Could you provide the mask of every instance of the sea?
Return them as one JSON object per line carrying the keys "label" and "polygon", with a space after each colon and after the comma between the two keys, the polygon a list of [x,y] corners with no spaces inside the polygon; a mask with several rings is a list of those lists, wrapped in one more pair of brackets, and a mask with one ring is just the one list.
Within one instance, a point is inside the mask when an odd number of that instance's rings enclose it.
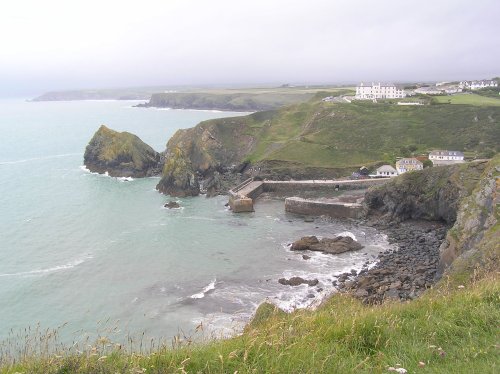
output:
{"label": "sea", "polygon": [[[214,118],[245,115],[230,112],[136,108],[134,101],[95,101],[35,102],[13,99],[0,101],[0,341],[32,331],[57,329],[61,341],[68,343],[108,336],[111,341],[125,342],[132,336],[148,339],[170,339],[175,336],[196,337],[202,330],[204,336],[226,336],[239,333],[261,302],[270,301],[286,311],[316,306],[335,290],[332,282],[338,274],[355,269],[389,247],[386,237],[372,228],[360,226],[353,222],[318,218],[311,222],[303,217],[286,213],[283,199],[265,197],[256,201],[254,213],[234,214],[226,208],[227,196],[174,198],[158,193],[155,188],[159,178],[125,179],[90,173],[83,165],[83,153],[94,132],[103,124],[115,130],[132,132],[158,151],[163,151],[169,138],[179,129],[191,127],[202,121]],[[366,247],[360,251],[332,256],[319,253],[308,253],[311,259],[289,250],[290,243],[306,235],[333,237],[340,234],[353,236]],[[279,278],[292,276],[320,280],[317,286],[284,286],[277,282]],[[163,204],[175,199],[180,205],[180,209],[166,209]]]}

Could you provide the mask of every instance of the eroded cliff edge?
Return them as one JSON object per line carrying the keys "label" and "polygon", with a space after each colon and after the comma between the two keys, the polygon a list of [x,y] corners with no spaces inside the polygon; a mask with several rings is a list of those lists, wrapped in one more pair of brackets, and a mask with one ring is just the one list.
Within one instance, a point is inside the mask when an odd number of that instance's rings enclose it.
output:
{"label": "eroded cliff edge", "polygon": [[500,255],[500,214],[499,210],[500,198],[500,154],[489,161],[478,161],[458,165],[437,167],[405,174],[384,185],[370,189],[367,193],[365,200],[366,218],[372,222],[378,221],[393,224],[411,220],[443,221],[449,228],[439,250],[439,258],[438,276],[444,273],[458,276],[462,273],[471,274],[475,268],[488,272],[491,267],[497,266]]}
{"label": "eroded cliff edge", "polygon": [[136,178],[153,176],[161,174],[161,169],[162,159],[161,155],[135,135],[127,132],[117,132],[102,125],[93,136],[86,148],[84,156],[84,165],[92,172],[96,172],[102,174],[107,172],[110,176],[117,177],[132,177]]}

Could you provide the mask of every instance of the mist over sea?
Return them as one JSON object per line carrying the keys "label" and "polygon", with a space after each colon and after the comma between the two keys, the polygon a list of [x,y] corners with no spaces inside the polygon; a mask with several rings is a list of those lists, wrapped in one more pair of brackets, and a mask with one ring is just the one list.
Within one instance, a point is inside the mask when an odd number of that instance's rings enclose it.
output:
{"label": "mist over sea", "polygon": [[[333,275],[355,268],[388,246],[385,237],[368,228],[361,228],[346,222],[330,222],[323,219],[305,223],[303,218],[285,213],[283,201],[265,198],[256,203],[256,213],[235,215],[225,208],[227,197],[177,199],[182,209],[167,210],[162,206],[171,199],[154,191],[158,178],[137,179],[129,181],[90,173],[82,167],[84,148],[101,123],[119,131],[131,131],[158,151],[163,151],[167,141],[177,129],[190,127],[205,119],[245,114],[222,112],[133,108],[136,102],[120,101],[28,102],[18,100],[0,100],[0,341],[11,331],[39,324],[44,328],[55,328],[67,322],[62,333],[63,340],[71,341],[99,334],[104,325],[117,326],[112,337],[115,341],[124,341],[127,334],[169,338],[180,331],[190,334],[201,321],[210,329],[225,333],[241,327],[258,305],[267,298],[286,309],[314,304],[331,291]],[[305,235],[333,236],[348,231],[366,246],[362,251],[333,256],[314,253],[309,261],[288,250],[287,244]],[[320,279],[319,287],[291,287],[278,284],[279,277],[295,275]]]}

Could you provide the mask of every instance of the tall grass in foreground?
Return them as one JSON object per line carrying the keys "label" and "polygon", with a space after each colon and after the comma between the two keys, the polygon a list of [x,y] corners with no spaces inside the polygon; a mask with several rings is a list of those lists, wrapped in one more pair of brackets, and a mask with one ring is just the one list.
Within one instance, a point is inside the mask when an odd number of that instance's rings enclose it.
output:
{"label": "tall grass in foreground", "polygon": [[187,373],[303,373],[386,373],[391,368],[403,367],[410,373],[496,373],[500,371],[500,284],[497,273],[465,286],[451,285],[430,291],[419,299],[408,303],[387,303],[380,306],[367,306],[347,295],[337,294],[316,311],[301,310],[287,315],[267,304],[259,308],[256,317],[241,336],[225,340],[214,340],[204,344],[193,344],[182,339],[141,351],[130,351],[127,347],[111,345],[103,336],[100,344],[94,344],[79,353],[70,347],[42,351],[42,356],[34,351],[17,362],[4,361],[0,373]]}

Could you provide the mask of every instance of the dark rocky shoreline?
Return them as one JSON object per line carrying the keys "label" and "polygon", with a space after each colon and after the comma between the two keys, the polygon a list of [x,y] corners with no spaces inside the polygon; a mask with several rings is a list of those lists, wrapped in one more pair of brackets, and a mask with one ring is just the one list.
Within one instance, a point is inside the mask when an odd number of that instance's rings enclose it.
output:
{"label": "dark rocky shoreline", "polygon": [[379,255],[374,266],[369,268],[370,262],[366,262],[362,270],[357,274],[353,272],[340,274],[334,284],[341,292],[348,292],[368,304],[379,303],[387,299],[392,299],[404,301],[416,298],[424,291],[432,286],[438,279],[438,269],[440,256],[439,248],[446,236],[447,226],[440,222],[424,221],[408,221],[395,225],[377,227],[383,232],[387,234],[390,243],[396,245],[397,249],[384,251]]}

